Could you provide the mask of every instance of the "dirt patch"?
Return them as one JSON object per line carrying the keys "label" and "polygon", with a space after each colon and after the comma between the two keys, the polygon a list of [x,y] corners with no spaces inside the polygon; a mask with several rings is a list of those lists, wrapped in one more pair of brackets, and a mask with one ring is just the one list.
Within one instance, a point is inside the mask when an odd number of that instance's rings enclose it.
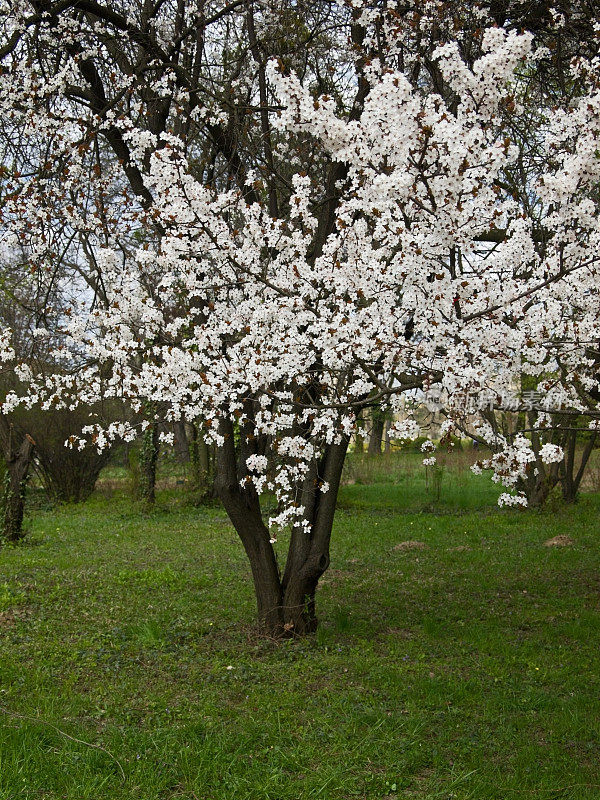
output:
{"label": "dirt patch", "polygon": [[402,639],[411,639],[415,637],[411,629],[400,628],[394,627],[389,627],[385,632],[386,635],[391,635],[396,636]]}
{"label": "dirt patch", "polygon": [[545,541],[544,544],[545,547],[560,547],[571,546],[575,543],[568,535],[562,534],[554,537]]}
{"label": "dirt patch", "polygon": [[10,609],[0,613],[0,631],[5,630],[13,626],[18,621],[26,617],[27,613],[27,609]]}
{"label": "dirt patch", "polygon": [[329,568],[320,580],[318,585],[328,585],[335,586],[344,581],[349,576],[353,574],[348,571],[334,568]]}
{"label": "dirt patch", "polygon": [[451,552],[466,552],[471,551],[471,547],[467,545],[460,545],[453,547],[447,549]]}
{"label": "dirt patch", "polygon": [[410,540],[408,541],[400,542],[393,547],[394,551],[417,550],[423,550],[428,549],[428,545],[426,543],[419,541]]}
{"label": "dirt patch", "polygon": [[14,615],[10,610],[6,612],[0,612],[0,629],[9,627],[13,625],[15,620]]}

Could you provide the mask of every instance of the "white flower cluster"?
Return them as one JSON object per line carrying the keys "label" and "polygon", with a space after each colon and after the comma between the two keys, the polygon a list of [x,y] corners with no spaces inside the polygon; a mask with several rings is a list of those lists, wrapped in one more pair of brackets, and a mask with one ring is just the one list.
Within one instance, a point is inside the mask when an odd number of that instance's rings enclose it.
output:
{"label": "white flower cluster", "polygon": [[7,362],[14,360],[15,354],[12,344],[12,331],[4,329],[0,331],[0,361]]}
{"label": "white flower cluster", "polygon": [[[497,436],[489,426],[481,426],[478,433],[496,450],[490,458],[481,460],[470,467],[474,474],[481,474],[484,469],[492,470],[492,479],[496,482],[513,489],[520,481],[526,480],[531,470],[535,476],[539,473],[542,464],[547,465],[560,462],[564,457],[564,451],[558,446],[547,442],[538,448],[537,454],[530,439],[521,434],[517,434],[511,443],[506,439]],[[527,499],[521,491],[516,493],[503,493],[498,500],[499,505],[527,505]]]}
{"label": "white flower cluster", "polygon": [[539,454],[540,459],[546,464],[558,463],[562,461],[564,457],[564,452],[559,446],[550,443],[546,443],[541,448]]}
{"label": "white flower cluster", "polygon": [[498,499],[498,505],[502,507],[503,506],[510,506],[514,507],[516,506],[527,507],[528,504],[527,499],[523,494],[516,494],[502,493]]}
{"label": "white flower cluster", "polygon": [[[200,157],[195,145],[173,133],[154,134],[138,123],[144,100],[133,91],[133,75],[116,76],[111,90],[116,103],[101,121],[101,132],[122,142],[130,155],[125,172],[138,174],[137,197],[123,187],[122,163],[113,158],[98,166],[89,139],[99,119],[73,107],[73,89],[80,77],[77,54],[79,15],[62,29],[57,72],[42,75],[27,64],[28,38],[10,55],[11,67],[0,71],[0,107],[27,151],[47,141],[51,161],[65,165],[59,176],[16,177],[3,198],[1,224],[8,241],[25,242],[36,269],[61,249],[48,241],[48,231],[88,246],[105,294],[101,300],[76,299],[62,315],[60,341],[70,367],[50,377],[33,375],[22,365],[16,374],[30,386],[25,403],[67,408],[117,398],[137,413],[156,406],[167,420],[203,420],[203,435],[221,449],[234,442],[243,451],[244,481],[259,492],[273,492],[279,505],[271,526],[306,525],[307,498],[331,490],[324,455],[351,438],[363,408],[374,403],[398,416],[404,395],[435,385],[443,408],[456,416],[459,396],[481,393],[491,405],[514,390],[524,374],[555,404],[589,414],[599,369],[589,343],[599,341],[600,219],[596,189],[600,180],[600,93],[592,83],[565,108],[545,111],[536,142],[536,163],[527,184],[532,203],[506,190],[506,175],[519,170],[522,155],[505,120],[506,107],[520,114],[518,68],[530,55],[532,36],[492,27],[483,34],[483,55],[469,66],[455,40],[436,49],[435,59],[454,96],[421,91],[404,72],[373,61],[365,73],[370,85],[358,114],[340,113],[338,97],[315,97],[311,80],[268,64],[268,94],[282,111],[272,116],[276,159],[288,154],[282,176],[294,171],[293,143],[309,149],[316,168],[286,177],[286,213],[278,216],[266,205],[261,166],[240,167],[239,184],[208,185],[196,166]],[[524,434],[503,441],[488,423],[478,433],[496,452],[474,469],[493,469],[495,480],[510,489],[540,464],[559,463],[563,451],[547,443],[537,453]],[[148,84],[143,97],[193,103],[169,67]],[[84,430],[98,449],[133,433],[125,423]],[[411,417],[391,424],[390,438],[416,439],[420,426]],[[108,56],[103,36],[88,29],[82,45],[91,58]],[[326,163],[336,165],[334,200],[317,179]],[[189,116],[218,127],[226,112],[217,106]],[[0,360],[14,360],[9,332],[0,332]],[[378,13],[372,4],[353,2],[371,27]],[[435,463],[433,442],[422,447],[428,467]],[[253,85],[251,73],[243,72],[233,90]],[[159,41],[168,39],[164,16],[154,29]],[[57,47],[54,29],[47,28],[41,44]],[[13,392],[4,399],[3,410],[13,409],[20,399]],[[521,495],[502,495],[501,502],[523,505]],[[13,22],[25,38],[29,29],[17,14]],[[221,430],[224,419],[234,428],[229,440]],[[275,24],[276,16],[265,13],[263,24]]]}

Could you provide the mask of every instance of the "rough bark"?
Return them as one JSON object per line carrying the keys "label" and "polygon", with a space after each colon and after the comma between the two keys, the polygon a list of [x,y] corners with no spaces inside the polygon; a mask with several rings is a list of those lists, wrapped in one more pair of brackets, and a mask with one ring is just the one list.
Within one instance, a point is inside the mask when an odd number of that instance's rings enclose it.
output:
{"label": "rough bark", "polygon": [[381,454],[385,422],[383,417],[376,409],[373,413],[372,426],[369,441],[368,451],[369,455]]}
{"label": "rough bark", "polygon": [[527,501],[530,508],[540,508],[544,505],[552,490],[556,485],[558,481],[552,476],[545,476],[547,478],[535,480],[526,490]]}
{"label": "rough bark", "polygon": [[[527,465],[526,476],[517,482],[516,489],[524,493],[529,507],[542,507],[559,481],[559,463],[545,464],[538,455],[535,462]],[[535,420],[533,412],[528,412],[528,423],[532,429],[531,440],[534,452],[539,454],[542,444],[539,432],[534,428]],[[559,444],[553,438],[552,443]]]}
{"label": "rough bark", "polygon": [[153,422],[148,426],[143,435],[142,444],[140,452],[140,497],[146,504],[151,505],[155,502],[156,473],[159,451],[159,431],[157,422]]}
{"label": "rough bark", "polygon": [[[315,593],[319,579],[329,566],[330,560],[329,547],[340,481],[349,440],[345,439],[338,444],[332,444],[327,448],[319,465],[315,465],[315,473],[306,479],[303,491],[302,504],[305,508],[306,526],[296,526],[292,532],[286,567],[282,582],[285,625],[288,629],[299,635],[315,631],[318,623],[315,606]],[[322,481],[329,485],[328,492],[323,493],[318,488]]]}
{"label": "rough bark", "polygon": [[555,463],[545,466],[539,458],[535,463],[538,472],[535,476],[532,468],[526,479],[518,483],[517,488],[525,493],[529,507],[539,508],[543,506],[559,481],[558,470],[559,465]]}
{"label": "rough bark", "polygon": [[223,445],[217,448],[217,464],[215,488],[242,543],[250,563],[252,573],[257,604],[259,630],[266,635],[281,636],[284,631],[281,584],[279,570],[269,531],[263,521],[260,511],[259,499],[253,486],[250,482],[240,485],[234,438],[234,429],[230,420],[221,420],[220,433],[223,438]]}
{"label": "rough bark", "polygon": [[211,460],[211,448],[199,433],[198,424],[190,424],[188,427],[190,432],[189,439],[189,458],[191,473],[192,487],[203,498],[214,496],[214,478]]}
{"label": "rough bark", "polygon": [[582,479],[584,474],[597,438],[597,433],[592,433],[588,438],[581,454],[581,458],[578,467],[576,467],[576,461],[577,431],[569,431],[569,433],[565,448],[565,457],[560,472],[560,478],[563,500],[569,503],[574,503],[577,499]]}
{"label": "rough bark", "polygon": [[362,424],[363,426],[363,410],[361,409],[357,415],[357,433],[355,434],[354,447],[354,452],[358,454],[363,454],[365,447],[365,437],[364,439]]}
{"label": "rough bark", "polygon": [[174,447],[177,459],[179,463],[185,463],[190,461],[190,445],[187,438],[187,434],[186,425],[183,419],[181,419],[173,424],[174,434]]}
{"label": "rough bark", "polygon": [[7,468],[6,483],[3,498],[4,511],[3,515],[2,534],[7,541],[15,542],[23,538],[23,526],[25,492],[28,475],[32,460],[35,442],[27,433],[23,438],[20,448],[15,451],[13,443],[13,429],[4,416],[0,414],[0,440]]}
{"label": "rough bark", "polygon": [[[271,637],[302,635],[315,631],[317,626],[315,595],[319,579],[330,564],[329,547],[337,497],[348,440],[329,446],[319,464],[314,464],[302,487],[302,504],[305,509],[306,526],[298,525],[293,529],[284,574],[281,575],[270,533],[262,518],[259,499],[252,482],[245,480],[245,462],[248,452],[241,444],[237,453],[234,441],[234,428],[230,421],[223,420],[219,429],[225,441],[217,450],[216,490],[243,545],[251,566],[257,605],[259,631]],[[324,481],[329,485],[328,491],[324,493],[319,489]]]}

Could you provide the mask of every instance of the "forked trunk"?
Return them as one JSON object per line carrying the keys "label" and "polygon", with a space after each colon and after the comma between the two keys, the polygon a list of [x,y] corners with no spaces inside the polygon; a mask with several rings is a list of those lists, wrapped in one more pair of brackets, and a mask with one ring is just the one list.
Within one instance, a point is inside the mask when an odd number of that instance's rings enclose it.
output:
{"label": "forked trunk", "polygon": [[[538,455],[534,463],[527,465],[525,478],[520,479],[517,484],[517,489],[525,493],[529,507],[542,507],[559,481],[559,462],[545,464]],[[534,429],[531,434],[534,451],[539,454],[542,444],[538,432]],[[531,413],[528,420],[532,428],[534,427],[534,419]]]}
{"label": "forked trunk", "polygon": [[[317,627],[315,595],[319,579],[329,566],[330,562],[329,548],[339,487],[348,444],[346,438],[342,442],[328,446],[319,464],[313,467],[314,472],[306,477],[300,504],[305,508],[305,526],[297,525],[292,532],[286,567],[282,582],[284,597],[284,615],[287,628],[297,635],[313,632]],[[327,484],[327,491],[323,492],[319,488],[323,483]]]}
{"label": "forked trunk", "polygon": [[252,482],[244,480],[247,474],[245,450],[242,446],[242,452],[238,458],[236,453],[234,428],[229,420],[222,420],[220,424],[220,433],[223,438],[223,444],[216,449],[216,466],[215,489],[243,545],[251,567],[257,604],[259,630],[266,635],[278,637],[282,635],[284,628],[281,583],[275,552],[270,541],[270,533],[261,516],[259,499]]}
{"label": "forked trunk", "polygon": [[546,502],[552,491],[558,482],[558,464],[554,463],[545,468],[538,459],[538,475],[534,475],[531,471],[526,480],[518,481],[517,488],[525,493],[529,508],[541,508]]}
{"label": "forked trunk", "polygon": [[258,624],[260,632],[268,636],[279,637],[285,632],[280,575],[274,549],[270,541],[270,534],[260,515],[257,498],[252,497],[252,492],[240,490],[234,485],[226,485],[217,477],[217,491],[231,521],[243,544],[251,569],[257,606]]}
{"label": "forked trunk", "polygon": [[565,502],[572,503],[576,502],[583,477],[596,441],[597,435],[595,432],[590,435],[581,454],[581,457],[578,468],[576,468],[575,460],[577,440],[577,431],[570,431],[569,435],[565,448],[565,457],[560,472],[560,477],[563,499]]}
{"label": "forked trunk", "polygon": [[[315,594],[319,579],[329,565],[329,545],[339,484],[348,442],[329,446],[323,458],[307,478],[302,489],[306,525],[297,525],[292,532],[285,571],[282,578],[269,531],[262,518],[258,496],[251,481],[245,481],[245,449],[236,457],[233,426],[225,420],[220,426],[225,443],[217,449],[216,490],[243,545],[251,566],[258,613],[258,627],[262,634],[276,638],[284,636],[304,635],[316,630]],[[329,485],[326,493],[319,490],[324,481]]]}

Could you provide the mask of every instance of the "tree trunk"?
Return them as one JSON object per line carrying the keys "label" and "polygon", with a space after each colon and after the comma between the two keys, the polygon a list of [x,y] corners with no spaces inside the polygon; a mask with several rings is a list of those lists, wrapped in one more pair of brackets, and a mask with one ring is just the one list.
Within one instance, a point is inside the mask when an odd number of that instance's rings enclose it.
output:
{"label": "tree trunk", "polygon": [[[542,507],[559,481],[559,470],[560,464],[556,462],[546,465],[537,454],[535,463],[527,465],[527,479],[518,481],[517,488],[525,493],[529,507]],[[539,433],[533,428],[531,435],[532,446],[535,453],[539,454],[542,445]],[[530,427],[534,428],[534,419],[532,411],[528,416],[528,420]]]}
{"label": "tree trunk", "polygon": [[159,451],[159,431],[157,422],[152,422],[147,428],[143,435],[140,453],[140,494],[141,498],[146,504],[151,505],[155,502],[156,473]]}
{"label": "tree trunk", "polygon": [[[345,438],[339,443],[328,446],[319,465],[314,465],[314,471],[305,480],[301,502],[305,509],[306,526],[297,526],[293,529],[282,583],[285,627],[297,636],[316,631],[318,621],[316,616],[315,595],[319,579],[329,566],[330,560],[329,548],[339,488],[348,442]],[[319,488],[323,481],[329,486],[324,494]]]}
{"label": "tree trunk", "polygon": [[[248,480],[245,468],[247,453],[243,446],[238,458],[235,450],[233,425],[227,420],[222,420],[219,430],[225,442],[217,448],[216,490],[241,541],[250,562],[257,605],[259,631],[265,635],[277,638],[284,636],[303,635],[315,631],[317,626],[315,595],[319,579],[330,564],[329,547],[337,497],[348,440],[329,446],[319,464],[314,465],[302,488],[302,504],[305,509],[306,526],[298,525],[293,528],[284,574],[282,578],[269,531],[262,518],[259,499],[252,482]],[[319,491],[323,483],[329,484],[326,492]]]}
{"label": "tree trunk", "polygon": [[[217,465],[215,488],[236,531],[241,540],[249,560],[253,578],[257,606],[259,630],[266,635],[277,637],[284,633],[281,584],[279,570],[269,531],[262,518],[258,496],[252,483],[247,482],[241,487],[238,472],[238,461],[236,457],[233,426],[229,420],[222,420],[220,424],[220,433],[223,437],[223,445],[217,448]],[[240,457],[239,463],[243,471],[244,465]]]}
{"label": "tree trunk", "polygon": [[382,445],[385,421],[384,418],[378,410],[374,410],[373,413],[372,426],[368,449],[369,456],[370,455],[380,454],[382,449]]}
{"label": "tree trunk", "polygon": [[364,454],[364,449],[365,440],[364,438],[362,424],[363,426],[363,410],[361,409],[357,415],[357,427],[355,437],[354,452],[358,454]]}
{"label": "tree trunk", "polygon": [[4,416],[0,414],[0,438],[7,469],[5,490],[3,497],[4,508],[2,534],[5,539],[10,542],[16,542],[23,537],[22,525],[23,521],[26,484],[35,446],[34,440],[26,433],[18,451],[13,451],[13,429]]}
{"label": "tree trunk", "polygon": [[550,494],[559,481],[558,470],[558,465],[556,462],[545,467],[538,458],[537,465],[538,471],[538,475],[534,475],[532,469],[525,480],[519,480],[516,488],[524,492],[527,498],[528,506],[532,508],[541,508],[546,502]]}
{"label": "tree trunk", "polygon": [[202,498],[213,496],[214,488],[212,484],[211,453],[210,447],[199,433],[197,423],[190,426],[191,430],[191,434],[189,442],[189,458],[191,470],[192,485],[194,490],[198,492]]}
{"label": "tree trunk", "polygon": [[588,439],[582,453],[578,469],[575,472],[575,459],[577,439],[577,431],[570,431],[569,436],[565,450],[565,456],[560,476],[563,499],[565,502],[572,503],[576,502],[578,495],[581,482],[596,441],[597,433],[592,433]]}
{"label": "tree trunk", "polygon": [[190,448],[187,437],[186,425],[183,419],[173,423],[174,435],[174,447],[178,463],[187,463],[190,459]]}
{"label": "tree trunk", "polygon": [[221,484],[219,494],[231,521],[242,542],[251,567],[257,605],[258,625],[260,631],[266,635],[277,637],[284,633],[284,625],[280,576],[275,553],[270,541],[270,534],[261,517],[257,498],[252,497],[253,492],[239,491],[237,486],[225,485]]}
{"label": "tree trunk", "polygon": [[526,491],[528,507],[533,508],[541,508],[545,503],[551,491],[555,484],[548,481],[538,481]]}

